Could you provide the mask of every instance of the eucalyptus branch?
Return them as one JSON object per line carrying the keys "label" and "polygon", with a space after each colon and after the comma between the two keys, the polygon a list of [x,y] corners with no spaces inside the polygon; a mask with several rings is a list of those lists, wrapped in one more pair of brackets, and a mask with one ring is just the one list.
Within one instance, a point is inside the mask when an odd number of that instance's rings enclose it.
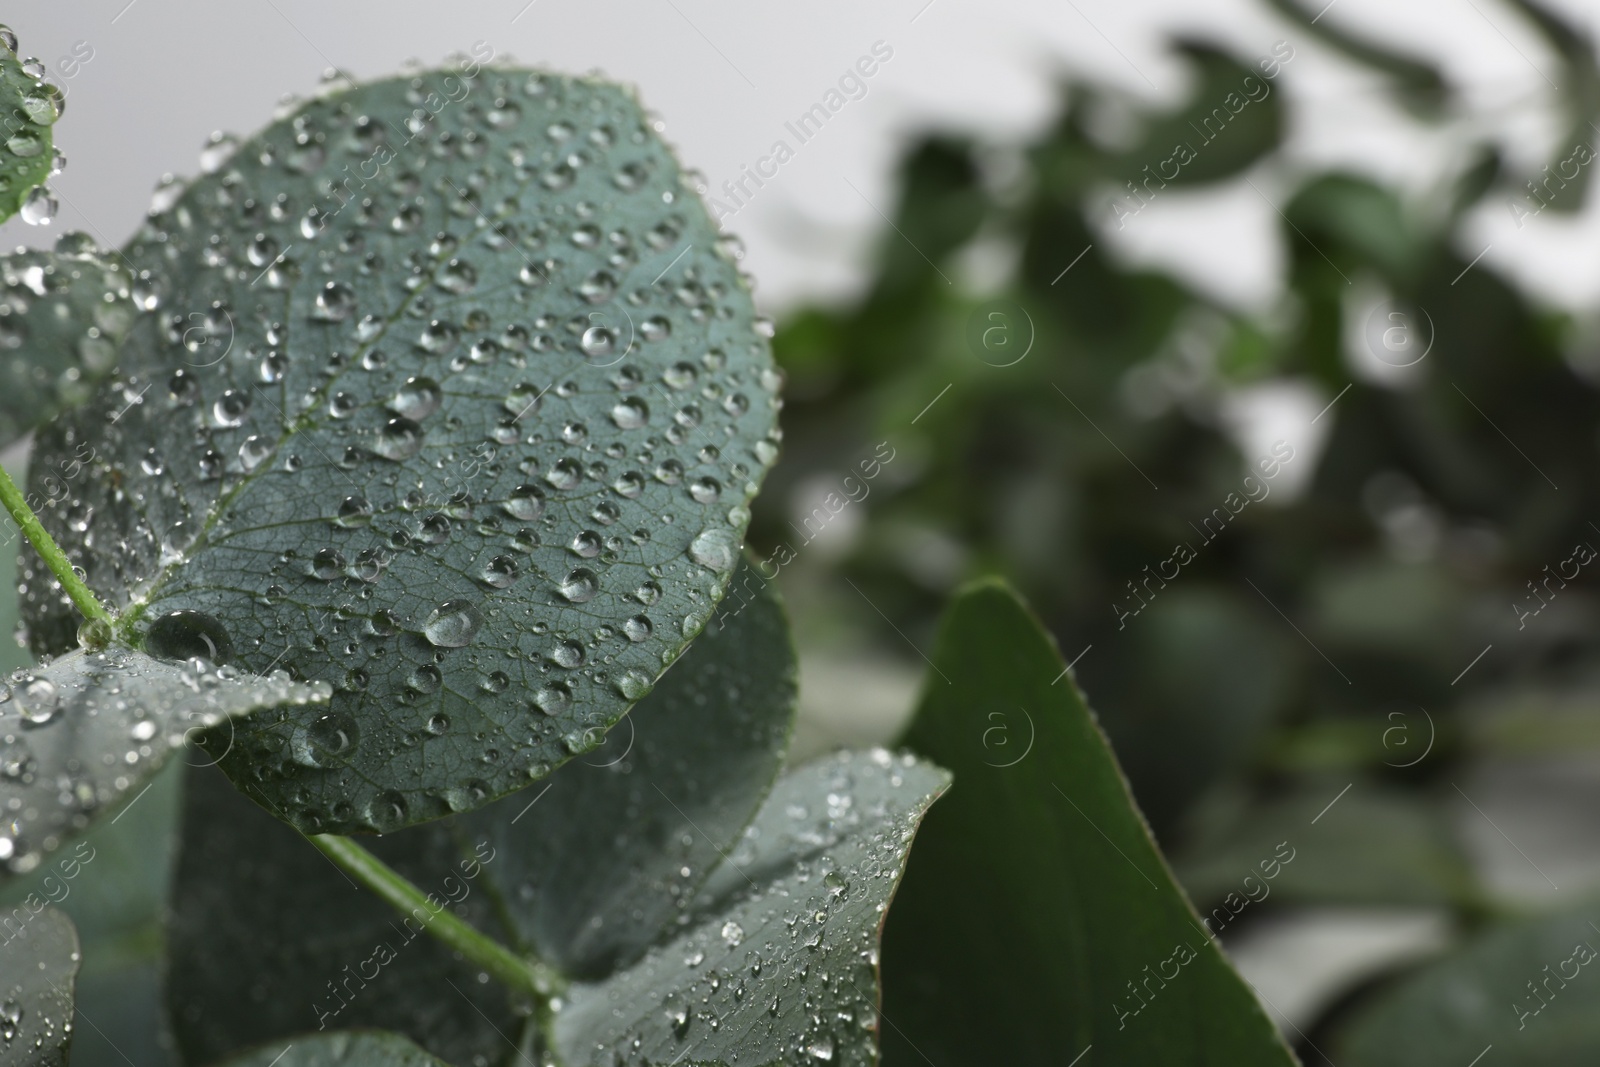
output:
{"label": "eucalyptus branch", "polygon": [[70,560],[45,530],[7,471],[0,469],[0,498],[12,518],[60,583],[71,600],[86,619],[112,622],[111,615],[77,574]]}
{"label": "eucalyptus branch", "polygon": [[525,959],[480,932],[445,908],[441,908],[418,888],[367,850],[348,838],[335,835],[309,835],[308,839],[337,865],[360,881],[403,915],[416,918],[419,908],[423,916],[422,924],[433,937],[477,963],[505,985],[529,995],[542,1005],[565,989],[565,978],[543,961]]}

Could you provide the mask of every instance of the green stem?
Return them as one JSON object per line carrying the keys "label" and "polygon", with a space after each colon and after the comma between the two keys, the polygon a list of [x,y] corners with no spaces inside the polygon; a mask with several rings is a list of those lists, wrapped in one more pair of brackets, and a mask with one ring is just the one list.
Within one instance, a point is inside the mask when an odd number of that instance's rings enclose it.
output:
{"label": "green stem", "polygon": [[417,919],[419,908],[423,917],[419,920],[433,937],[477,963],[505,985],[529,995],[542,1005],[563,991],[566,979],[542,961],[524,959],[463,921],[447,908],[441,908],[414,885],[371,853],[348,838],[334,835],[308,835],[309,841],[341,868],[352,875],[405,916]]}
{"label": "green stem", "polygon": [[45,530],[8,473],[0,468],[0,499],[13,519],[55,576],[69,597],[86,619],[112,621],[111,616],[88,587],[77,575],[70,560]]}

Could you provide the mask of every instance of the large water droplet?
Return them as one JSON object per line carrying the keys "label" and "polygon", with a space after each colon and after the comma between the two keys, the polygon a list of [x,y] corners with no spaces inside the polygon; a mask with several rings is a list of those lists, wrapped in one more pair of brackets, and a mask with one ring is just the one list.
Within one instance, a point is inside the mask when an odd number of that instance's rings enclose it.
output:
{"label": "large water droplet", "polygon": [[557,588],[562,597],[572,603],[583,603],[593,598],[598,591],[598,580],[594,572],[585,568],[576,568],[570,572]]}
{"label": "large water droplet", "polygon": [[199,611],[184,609],[166,614],[155,621],[145,635],[145,650],[158,658],[180,661],[200,658],[219,665],[227,662],[231,658],[232,646],[228,631],[218,619]]}
{"label": "large water droplet", "polygon": [[442,391],[438,383],[430,377],[409,377],[387,406],[398,415],[416,421],[426,418],[439,408],[442,400]]}
{"label": "large water droplet", "polygon": [[722,527],[713,527],[702,532],[691,543],[689,553],[695,562],[717,571],[728,571],[732,566],[737,556],[737,545],[732,531]]}
{"label": "large water droplet", "polygon": [[376,435],[372,448],[377,455],[390,460],[401,461],[416,455],[422,447],[424,432],[419,424],[409,418],[397,417],[389,420]]}
{"label": "large water droplet", "polygon": [[423,634],[434,646],[452,648],[467,646],[474,639],[482,625],[484,617],[472,602],[461,599],[446,601],[433,611],[424,623]]}

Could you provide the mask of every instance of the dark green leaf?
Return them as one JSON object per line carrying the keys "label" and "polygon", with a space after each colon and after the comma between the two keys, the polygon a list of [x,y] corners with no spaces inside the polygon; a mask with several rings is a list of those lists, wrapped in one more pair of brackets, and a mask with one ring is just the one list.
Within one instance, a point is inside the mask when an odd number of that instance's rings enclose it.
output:
{"label": "dark green leaf", "polygon": [[1469,1064],[1492,1044],[1495,1050],[1484,1060],[1526,1067],[1562,1067],[1595,1062],[1600,1056],[1600,1015],[1594,1011],[1594,986],[1600,983],[1600,952],[1600,907],[1590,905],[1493,930],[1398,983],[1353,1017],[1330,1050],[1340,1067],[1427,1067]]}
{"label": "dark green leaf", "polygon": [[[41,63],[36,74],[28,72],[16,51],[16,35],[8,28],[0,26],[0,117],[4,120],[3,144],[0,149],[0,221],[10,218],[28,205],[30,196],[49,176],[54,165],[53,125],[64,104],[64,97],[58,88],[45,82]],[[35,216],[33,221],[48,221],[48,216]],[[37,198],[30,212],[39,211]]]}
{"label": "dark green leaf", "polygon": [[[635,100],[611,84],[461,62],[459,68],[326,92],[265,131],[153,218],[125,249],[158,312],[140,319],[120,353],[119,374],[90,404],[40,433],[39,470],[86,440],[100,457],[41,518],[151,649],[189,652],[205,637],[253,671],[275,664],[337,685],[330,711],[292,708],[254,718],[220,763],[239,787],[307,831],[392,830],[509,794],[594,746],[709,619],[738,557],[749,501],[773,457],[777,377],[746,287],[710,219]],[[69,613],[49,577],[28,563],[26,613],[37,650],[60,650],[70,641]],[[232,344],[190,352],[181,329],[194,313],[230,323]]]}
{"label": "dark green leaf", "polygon": [[[166,993],[178,1048],[187,1063],[206,1064],[251,1045],[324,1028],[371,1026],[397,1030],[454,1063],[497,1062],[509,1052],[521,1026],[502,988],[478,983],[479,967],[456,957],[426,932],[418,918],[402,918],[386,903],[352,882],[306,840],[240,795],[219,772],[208,768],[187,775],[180,854],[171,896]],[[459,904],[465,917],[497,940],[506,938],[482,876],[505,857],[489,851],[462,851],[444,822],[375,839],[372,849],[423,891]]]}
{"label": "dark green leaf", "polygon": [[[1282,136],[1283,121],[1280,103],[1271,80],[1217,48],[1195,41],[1180,41],[1177,48],[1193,64],[1198,84],[1193,96],[1182,108],[1151,123],[1138,146],[1123,154],[1112,167],[1114,177],[1139,187],[1138,199],[1155,195],[1170,182],[1182,185],[1215,181],[1238,174],[1275,149]],[[1138,198],[1130,202],[1136,210]]]}
{"label": "dark green leaf", "polygon": [[179,664],[156,660],[140,652],[112,646],[100,651],[77,650],[41,667],[15,672],[0,693],[0,803],[11,818],[0,831],[0,881],[34,870],[46,856],[139,791],[191,734],[254,710],[285,705],[309,706],[327,700],[328,686],[293,682],[282,671],[270,677],[247,676],[231,668],[214,668],[201,661]]}
{"label": "dark green leaf", "polygon": [[[0,446],[10,443],[64,410],[89,400],[98,381],[114,369],[117,347],[130,329],[136,315],[129,274],[115,259],[102,256],[82,234],[64,237],[54,253],[28,250],[0,258],[0,370]],[[41,489],[51,498],[65,494],[65,486],[92,457],[92,448],[82,447],[41,480]]]}
{"label": "dark green leaf", "polygon": [[1433,118],[1441,114],[1449,96],[1443,76],[1435,66],[1363,39],[1340,29],[1336,19],[1322,19],[1328,8],[1315,3],[1306,4],[1298,0],[1266,0],[1273,9],[1322,42],[1353,60],[1392,78],[1400,101],[1418,116]]}
{"label": "dark green leaf", "polygon": [[446,1067],[444,1062],[433,1057],[401,1035],[374,1030],[353,1030],[349,1031],[300,1036],[288,1041],[271,1044],[229,1060],[218,1067]]}
{"label": "dark green leaf", "polygon": [[949,797],[934,808],[919,834],[905,882],[888,919],[884,945],[885,1063],[1063,1065],[1092,1045],[1093,1063],[1287,1067],[1295,1062],[1250,991],[1204,932],[1145,829],[1110,750],[1067,673],[1053,642],[1007,588],[985,583],[959,597],[942,626],[926,691],[906,740],[917,753],[954,769],[956,783]]}
{"label": "dark green leaf", "polygon": [[69,918],[54,909],[46,908],[7,920],[4,927],[4,941],[0,943],[0,1067],[64,1067],[74,1027],[73,988],[80,958],[76,934]]}
{"label": "dark green leaf", "polygon": [[472,839],[487,838],[501,858],[491,870],[522,943],[543,959],[576,977],[598,977],[635,958],[668,928],[722,854],[733,846],[779,772],[793,717],[797,666],[780,604],[747,562],[736,574],[727,608],[597,751],[556,771],[545,788],[509,797],[462,820],[462,833]]}
{"label": "dark green leaf", "polygon": [[876,1062],[879,933],[886,904],[896,888],[916,825],[949,777],[926,764],[878,750],[871,753],[844,753],[806,766],[780,779],[741,842],[702,890],[698,923],[650,952],[639,962],[597,983],[574,986],[556,1019],[555,1046],[564,1064],[610,1063],[617,1056],[632,1062],[809,1063],[834,1062],[852,1067]]}

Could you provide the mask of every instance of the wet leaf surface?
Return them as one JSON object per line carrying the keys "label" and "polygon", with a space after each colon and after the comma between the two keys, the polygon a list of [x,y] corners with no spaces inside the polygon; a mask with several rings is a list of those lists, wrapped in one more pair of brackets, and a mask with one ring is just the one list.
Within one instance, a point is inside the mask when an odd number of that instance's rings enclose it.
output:
{"label": "wet leaf surface", "polygon": [[19,57],[16,34],[0,25],[0,116],[4,121],[3,141],[0,145],[0,222],[22,211],[34,222],[47,221],[54,209],[44,214],[46,195],[33,193],[51,173],[54,164],[53,125],[64,105],[64,96],[57,87],[44,82],[45,68],[39,60]]}
{"label": "wet leaf surface", "polygon": [[70,920],[60,912],[48,907],[8,923],[0,950],[0,1067],[65,1067],[73,1030],[73,989],[79,963],[78,940]]}
{"label": "wet leaf surface", "polygon": [[[129,273],[112,255],[99,253],[84,235],[69,234],[58,243],[56,252],[24,250],[0,258],[0,446],[9,444],[62,411],[88,400],[96,383],[114,370],[117,348],[132,325],[136,314]],[[70,456],[58,457],[58,466],[40,483],[46,497],[59,496],[93,454],[86,445]]]}
{"label": "wet leaf surface", "polygon": [[878,750],[834,755],[781,777],[743,838],[701,891],[696,923],[605,981],[573,987],[556,1021],[555,1046],[564,1064],[672,1062],[874,1064],[878,1059],[878,938],[886,905],[898,884],[916,825],[950,778],[926,763]]}
{"label": "wet leaf surface", "polygon": [[491,871],[522,944],[572,976],[597,978],[634,959],[684,916],[694,892],[752,819],[781,767],[793,718],[797,667],[781,606],[748,564],[742,565],[720,615],[599,749],[560,768],[548,782],[473,813],[460,822],[464,839],[490,841],[501,858]]}
{"label": "wet leaf surface", "polygon": [[[142,317],[121,350],[118,374],[89,405],[41,431],[34,474],[87,441],[98,458],[41,517],[103,596],[150,647],[181,654],[210,640],[246,670],[279,666],[337,687],[330,707],[256,716],[220,764],[241,788],[308,831],[385,831],[487,803],[594,746],[708,620],[738,557],[749,501],[773,458],[777,375],[736,263],[638,103],[615,85],[463,62],[456,69],[331,90],[302,105],[181,190],[162,190],[158,211],[124,251],[138,273]],[[61,651],[73,623],[52,579],[27,560],[25,612],[36,651]],[[206,345],[188,330],[195,314],[207,327]]]}
{"label": "wet leaf surface", "polygon": [[0,828],[0,880],[34,870],[49,854],[136,795],[192,735],[225,722],[224,737],[235,717],[255,710],[286,705],[315,706],[328,698],[327,685],[296,683],[282,672],[263,678],[197,661],[172,663],[112,645],[100,651],[78,650],[40,667],[17,671],[0,691],[0,805],[7,818]]}

